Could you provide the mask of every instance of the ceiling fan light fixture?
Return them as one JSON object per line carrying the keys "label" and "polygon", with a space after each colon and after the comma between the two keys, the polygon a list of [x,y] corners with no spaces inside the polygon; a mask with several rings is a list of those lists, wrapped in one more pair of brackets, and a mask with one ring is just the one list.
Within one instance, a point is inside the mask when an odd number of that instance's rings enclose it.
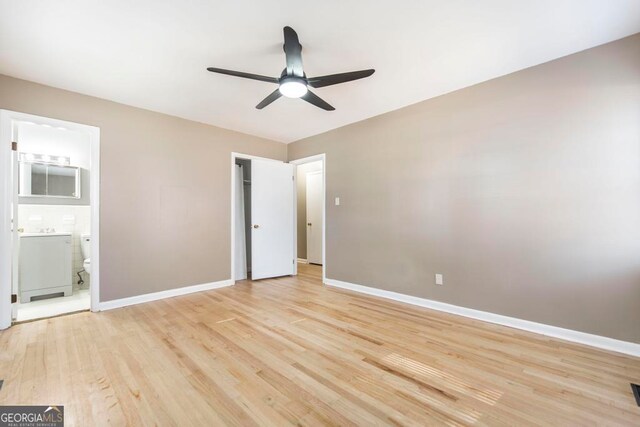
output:
{"label": "ceiling fan light fixture", "polygon": [[279,86],[279,90],[282,95],[289,98],[299,98],[305,95],[308,91],[306,82],[300,78],[286,78],[281,81]]}
{"label": "ceiling fan light fixture", "polygon": [[301,52],[302,48],[297,34],[290,26],[283,27],[284,43],[283,48],[285,53],[286,65],[279,78],[213,67],[208,67],[207,70],[211,72],[265,82],[274,84],[278,84],[278,88],[274,90],[255,106],[256,109],[261,110],[283,96],[290,98],[299,98],[325,111],[332,111],[336,109],[313,92],[307,87],[320,88],[348,82],[371,76],[375,70],[371,69],[334,74],[307,78],[303,68]]}

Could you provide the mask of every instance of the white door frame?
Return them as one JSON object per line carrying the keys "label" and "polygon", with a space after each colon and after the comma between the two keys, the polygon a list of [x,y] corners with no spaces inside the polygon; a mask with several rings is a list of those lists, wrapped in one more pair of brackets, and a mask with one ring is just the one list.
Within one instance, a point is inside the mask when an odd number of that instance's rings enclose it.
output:
{"label": "white door frame", "polygon": [[[326,260],[326,231],[327,227],[326,218],[326,153],[319,154],[294,160],[290,160],[289,163],[297,166],[303,164],[318,161],[322,162],[322,209],[323,228],[322,237],[322,283],[326,283],[326,269],[327,265]],[[294,194],[294,207],[297,213],[297,190]],[[294,235],[294,243],[297,255],[297,229]],[[296,216],[293,224],[297,226],[297,216]],[[297,167],[296,169],[296,176],[297,174]]]}
{"label": "white door frame", "polygon": [[[235,208],[237,196],[235,182],[236,177],[235,170],[235,165],[236,159],[272,161],[279,163],[285,163],[284,161],[268,158],[234,152],[232,152],[231,155],[230,171],[231,199],[231,240],[230,251],[231,256],[230,271],[230,275],[232,283],[235,284],[235,239],[236,233]],[[296,234],[294,231],[294,253],[295,255],[296,241]],[[297,274],[297,265],[294,264],[294,275]],[[292,185],[295,187],[295,181],[292,181]],[[294,228],[296,225],[294,215]],[[295,198],[294,200],[294,212],[295,210]]]}
{"label": "white door frame", "polygon": [[91,302],[90,307],[93,312],[99,311],[99,297],[100,259],[99,252],[100,172],[100,131],[98,127],[6,110],[0,110],[0,329],[5,329],[11,326],[11,289],[12,259],[11,220],[11,208],[13,193],[11,170],[11,163],[12,155],[11,146],[14,122],[23,121],[54,127],[61,127],[86,134],[90,139],[90,189],[91,223],[91,264],[92,268],[90,290]]}

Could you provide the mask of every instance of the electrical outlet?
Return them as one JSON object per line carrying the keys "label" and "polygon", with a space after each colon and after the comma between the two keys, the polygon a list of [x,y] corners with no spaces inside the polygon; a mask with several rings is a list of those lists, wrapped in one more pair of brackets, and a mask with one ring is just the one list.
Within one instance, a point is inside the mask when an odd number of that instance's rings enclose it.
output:
{"label": "electrical outlet", "polygon": [[335,206],[339,206],[340,204],[340,199],[339,197],[335,197]]}
{"label": "electrical outlet", "polygon": [[435,274],[435,284],[438,285],[443,285],[443,275],[441,274]]}

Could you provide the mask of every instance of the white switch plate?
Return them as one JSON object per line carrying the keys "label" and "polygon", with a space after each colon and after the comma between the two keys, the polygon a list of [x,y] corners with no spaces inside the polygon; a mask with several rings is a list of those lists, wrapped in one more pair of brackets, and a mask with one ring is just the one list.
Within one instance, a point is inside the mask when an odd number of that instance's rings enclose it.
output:
{"label": "white switch plate", "polygon": [[339,197],[335,197],[335,206],[339,206],[340,204],[340,199]]}
{"label": "white switch plate", "polygon": [[435,284],[438,285],[443,285],[443,275],[441,274],[435,274]]}

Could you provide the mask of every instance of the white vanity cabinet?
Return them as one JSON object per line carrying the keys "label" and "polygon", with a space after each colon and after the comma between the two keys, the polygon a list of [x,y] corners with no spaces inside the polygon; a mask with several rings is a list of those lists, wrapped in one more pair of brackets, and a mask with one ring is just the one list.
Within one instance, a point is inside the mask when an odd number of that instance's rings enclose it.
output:
{"label": "white vanity cabinet", "polygon": [[20,303],[30,302],[32,297],[47,295],[63,294],[69,297],[72,293],[72,237],[70,233],[22,233],[20,237],[19,264],[19,281]]}

